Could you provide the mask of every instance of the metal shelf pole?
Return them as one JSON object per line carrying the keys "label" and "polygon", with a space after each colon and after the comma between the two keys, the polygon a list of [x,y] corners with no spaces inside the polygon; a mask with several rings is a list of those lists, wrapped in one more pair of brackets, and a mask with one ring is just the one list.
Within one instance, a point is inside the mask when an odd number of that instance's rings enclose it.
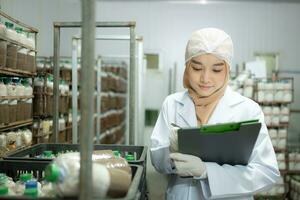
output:
{"label": "metal shelf pole", "polygon": [[77,122],[78,116],[78,73],[77,69],[78,63],[78,58],[77,60],[78,55],[77,48],[78,44],[78,40],[74,40],[73,38],[72,43],[72,142],[73,144],[77,144],[78,142],[78,120]]}
{"label": "metal shelf pole", "polygon": [[81,61],[82,65],[81,72],[81,93],[80,98],[81,108],[80,133],[80,167],[80,180],[79,184],[81,188],[79,198],[81,200],[91,200],[93,196],[92,158],[93,145],[94,125],[94,83],[94,73],[95,45],[94,41],[95,37],[95,0],[82,0],[82,42]]}
{"label": "metal shelf pole", "polygon": [[53,136],[54,141],[52,142],[56,143],[58,142],[59,122],[59,81],[60,79],[59,74],[60,68],[59,70],[59,65],[60,45],[60,27],[54,26],[54,56],[53,65],[54,63],[53,76],[54,80],[53,87],[53,105],[54,109],[53,116],[53,130],[54,138]]}
{"label": "metal shelf pole", "polygon": [[129,79],[129,116],[130,114],[129,121],[129,142],[130,146],[135,144],[136,124],[136,108],[135,110],[136,102],[136,76],[136,39],[135,41],[136,35],[135,30],[135,26],[131,26],[130,29],[130,60]]}

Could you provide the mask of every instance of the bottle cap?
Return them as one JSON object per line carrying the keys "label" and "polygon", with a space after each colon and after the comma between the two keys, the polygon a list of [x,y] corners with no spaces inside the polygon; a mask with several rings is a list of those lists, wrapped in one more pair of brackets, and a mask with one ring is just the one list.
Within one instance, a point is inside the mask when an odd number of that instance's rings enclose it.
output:
{"label": "bottle cap", "polygon": [[26,174],[21,174],[20,176],[20,180],[23,182],[25,182],[32,179],[32,174],[28,173],[24,173]]}
{"label": "bottle cap", "polygon": [[28,188],[30,189],[25,189],[24,194],[26,196],[37,197],[38,196],[38,192],[37,188]]}
{"label": "bottle cap", "polygon": [[13,28],[13,24],[9,22],[5,22],[5,26],[8,28]]}
{"label": "bottle cap", "polygon": [[51,157],[52,155],[52,151],[48,150],[43,152],[43,156],[47,157]]}
{"label": "bottle cap", "polygon": [[56,182],[58,179],[60,171],[58,166],[55,164],[50,164],[46,167],[45,172],[45,179],[50,182]]}
{"label": "bottle cap", "polygon": [[131,161],[135,160],[134,155],[130,154],[127,154],[125,157],[126,160]]}
{"label": "bottle cap", "polygon": [[16,32],[18,33],[22,33],[23,31],[23,29],[19,27],[15,27]]}
{"label": "bottle cap", "polygon": [[37,181],[33,180],[29,180],[31,181],[27,181],[25,184],[25,188],[27,189],[32,188],[37,188]]}
{"label": "bottle cap", "polygon": [[113,153],[116,157],[120,157],[120,152],[118,150],[114,150],[116,151],[113,151]]}
{"label": "bottle cap", "polygon": [[4,195],[8,194],[8,187],[6,186],[0,186],[0,195]]}

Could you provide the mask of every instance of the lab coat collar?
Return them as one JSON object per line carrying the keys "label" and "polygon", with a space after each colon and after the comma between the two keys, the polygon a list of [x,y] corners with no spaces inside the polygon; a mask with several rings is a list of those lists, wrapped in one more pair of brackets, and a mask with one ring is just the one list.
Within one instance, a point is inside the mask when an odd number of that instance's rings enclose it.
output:
{"label": "lab coat collar", "polygon": [[[233,106],[237,105],[245,100],[245,97],[244,97],[237,93],[233,91],[232,90],[228,85],[227,87],[223,97],[221,98],[214,111],[208,122],[208,124],[222,123],[226,122],[230,122],[234,116],[233,117],[232,112],[230,112],[230,110]],[[197,126],[197,121],[196,117],[194,104],[188,93],[188,91],[186,91],[181,94],[183,95],[178,95],[175,99],[180,105],[179,110],[178,108],[178,113],[182,119],[186,122],[188,126]]]}

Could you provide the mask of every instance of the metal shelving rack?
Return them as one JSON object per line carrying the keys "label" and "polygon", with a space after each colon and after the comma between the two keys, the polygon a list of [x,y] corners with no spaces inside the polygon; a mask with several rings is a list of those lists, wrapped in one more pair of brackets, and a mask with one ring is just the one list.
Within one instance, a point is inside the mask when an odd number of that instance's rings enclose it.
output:
{"label": "metal shelving rack", "polygon": [[82,1],[82,22],[55,22],[54,25],[54,122],[53,120],[55,138],[55,142],[57,142],[58,128],[58,100],[59,90],[58,86],[59,80],[59,67],[58,65],[60,49],[60,28],[82,28],[82,74],[84,82],[82,84],[82,94],[80,98],[82,114],[80,130],[81,135],[80,144],[81,155],[80,166],[80,180],[79,185],[81,190],[80,191],[79,199],[84,200],[89,200],[93,198],[92,188],[92,182],[90,181],[92,178],[92,162],[91,157],[93,149],[93,119],[94,97],[93,92],[94,76],[93,78],[95,51],[95,46],[94,42],[95,38],[95,27],[112,28],[130,28],[130,74],[129,78],[130,90],[130,105],[129,109],[130,115],[130,134],[131,132],[130,143],[134,144],[135,111],[135,66],[135,22],[95,22],[95,0]]}
{"label": "metal shelving rack", "polygon": [[[77,109],[77,95],[78,81],[77,74],[78,48],[80,44],[81,37],[77,36],[73,36],[72,41],[72,123],[72,143],[77,143],[78,134],[78,130],[77,118],[78,114]],[[101,136],[100,135],[101,126],[100,124],[101,110],[100,112],[101,104],[101,71],[102,59],[107,56],[98,56],[96,63],[97,83],[96,90],[97,88],[97,102],[96,107],[97,109],[96,114],[97,112],[96,137],[96,143],[100,143]],[[136,76],[136,74],[140,74],[143,67],[143,38],[137,35],[135,39],[137,47],[137,65],[135,77],[138,79],[142,76]],[[96,41],[102,40],[121,41],[130,41],[130,35],[97,35],[95,38]],[[135,123],[134,130],[135,135],[133,140],[134,140],[132,144],[137,144],[138,140],[143,140],[139,138],[138,134],[141,130],[140,125],[144,123]],[[136,98],[139,98],[143,95],[139,95],[140,92],[138,86],[141,84],[138,84],[134,87],[136,88],[135,95]],[[136,119],[140,119],[143,114],[138,113],[138,105],[134,105],[136,113],[134,114],[137,116]],[[126,131],[127,135],[126,138],[129,138],[129,127],[127,121]],[[129,119],[129,105],[127,104],[127,114],[126,118]],[[141,99],[136,99],[135,102],[142,102]],[[118,58],[118,56],[113,56],[113,58]],[[129,102],[128,97],[127,95],[127,102]],[[125,56],[121,58],[126,58]],[[128,88],[129,92],[131,90]]]}
{"label": "metal shelving rack", "polygon": [[[300,171],[294,170],[289,170],[288,157],[288,150],[287,145],[286,143],[286,147],[282,149],[278,148],[274,148],[276,154],[277,153],[284,153],[286,170],[280,170],[280,172],[283,177],[284,182],[285,190],[284,194],[280,195],[257,195],[256,194],[255,199],[261,200],[268,199],[284,199],[288,197],[288,187],[287,176],[290,175],[295,174],[299,174],[300,172]],[[292,94],[292,99],[290,102],[278,101],[258,101],[254,99],[259,105],[264,106],[280,106],[284,105],[289,106],[293,101],[293,96]],[[279,124],[275,125],[267,125],[268,129],[278,129],[276,130],[283,128],[287,130],[289,126],[289,123],[284,123],[280,122]],[[277,76],[276,80],[267,79],[270,81],[274,82],[282,80],[291,80],[292,87],[290,90],[293,95],[294,89],[294,82],[292,78],[280,77],[279,79]],[[257,93],[258,89],[256,85],[255,89],[255,93]],[[287,136],[286,140],[288,140],[288,133]],[[286,90],[288,89],[282,89],[282,91]]]}
{"label": "metal shelving rack", "polygon": [[[0,40],[6,41],[9,43],[25,48],[31,52],[35,52],[35,58],[36,60],[37,48],[37,37],[38,29],[35,28],[28,25],[17,20],[0,10],[0,16],[1,16],[23,28],[26,32],[33,33],[34,35],[35,44],[35,48],[33,48],[22,43],[18,41],[13,40],[2,35],[0,36]],[[36,74],[36,73],[20,70],[3,67],[0,67],[0,75],[13,76],[17,77],[32,78],[37,75]],[[0,131],[5,131],[32,125],[34,120],[30,119],[26,119],[28,120],[19,121],[1,126],[0,127]],[[33,96],[16,96],[12,97],[0,97],[0,99],[16,99],[33,98]]]}

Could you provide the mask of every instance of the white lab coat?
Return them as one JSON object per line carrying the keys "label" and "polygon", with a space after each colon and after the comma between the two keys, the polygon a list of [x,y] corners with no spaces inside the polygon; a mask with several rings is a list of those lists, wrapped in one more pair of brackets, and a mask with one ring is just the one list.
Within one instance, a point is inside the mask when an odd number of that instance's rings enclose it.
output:
{"label": "white lab coat", "polygon": [[169,180],[168,188],[166,192],[166,199],[171,200],[191,200],[214,199],[253,199],[253,194],[271,187],[278,179],[280,175],[274,150],[264,120],[264,116],[259,105],[250,99],[243,96],[234,91],[228,86],[223,97],[221,98],[207,124],[212,124],[257,119],[262,123],[262,126],[253,151],[247,166],[238,165],[234,166],[226,164],[221,165],[211,162],[205,162],[208,178],[203,180],[188,178],[182,178],[177,175],[172,167],[169,156],[169,136],[171,129],[170,123],[174,123],[182,127],[198,126],[193,102],[189,96],[187,91],[173,94],[167,97],[164,102],[162,108],[151,137],[151,157],[152,163],[158,172],[169,175]]}

